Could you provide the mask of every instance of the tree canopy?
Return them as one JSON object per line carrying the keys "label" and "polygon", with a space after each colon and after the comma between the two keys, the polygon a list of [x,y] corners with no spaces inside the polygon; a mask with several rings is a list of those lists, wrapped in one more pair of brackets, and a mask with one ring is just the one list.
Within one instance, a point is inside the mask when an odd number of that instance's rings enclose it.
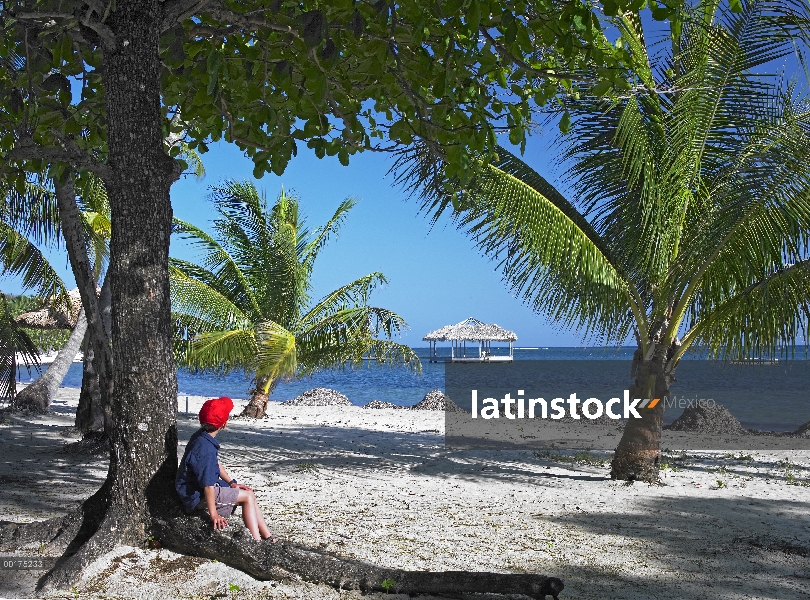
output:
{"label": "tree canopy", "polygon": [[[248,2],[168,0],[159,4],[163,12],[153,36],[159,36],[160,80],[165,134],[187,135],[191,147],[205,151],[207,142],[223,138],[238,145],[254,160],[256,177],[269,170],[280,174],[304,142],[319,156],[336,155],[344,165],[352,152],[425,138],[444,147],[452,173],[464,173],[469,153],[493,149],[497,131],[508,131],[513,143],[523,143],[531,124],[532,106],[547,104],[574,80],[606,89],[627,86],[620,65],[628,52],[609,43],[602,33],[597,13],[586,2],[449,0],[444,2],[287,2],[281,0]],[[21,185],[25,172],[64,162],[105,174],[108,115],[105,109],[104,49],[124,48],[130,41],[117,38],[107,22],[113,8],[81,1],[53,2],[0,2],[2,21],[0,88],[5,110],[0,111],[0,153],[21,168],[5,171]],[[676,12],[661,5],[655,15],[662,19]],[[608,3],[605,10],[617,10],[631,2]]]}

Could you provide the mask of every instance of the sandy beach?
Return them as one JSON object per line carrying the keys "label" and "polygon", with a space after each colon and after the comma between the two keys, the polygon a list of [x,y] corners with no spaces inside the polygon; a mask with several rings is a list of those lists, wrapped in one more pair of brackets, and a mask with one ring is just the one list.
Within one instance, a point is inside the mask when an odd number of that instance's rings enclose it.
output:
{"label": "sandy beach", "polygon": [[[560,598],[775,598],[807,598],[810,593],[810,451],[668,452],[660,486],[617,483],[608,479],[610,453],[444,450],[442,412],[344,407],[294,407],[271,403],[266,418],[257,421],[234,418],[221,437],[221,460],[240,481],[253,486],[274,534],[298,543],[387,566],[433,571],[451,569],[541,573],[562,578],[566,586]],[[0,423],[0,520],[25,522],[60,515],[99,488],[107,468],[104,457],[75,456],[62,452],[65,444],[77,439],[71,427],[79,390],[62,388],[50,414],[40,417],[6,416]],[[124,546],[92,564],[69,598],[337,598],[359,595],[299,581],[261,582],[217,562],[167,552]],[[0,597],[32,598],[37,572],[0,571]],[[190,397],[187,415],[184,395],[179,400],[180,450],[197,425],[196,414],[205,398]],[[30,556],[48,555],[48,547],[27,549]],[[230,526],[241,527],[241,519],[234,517]]]}

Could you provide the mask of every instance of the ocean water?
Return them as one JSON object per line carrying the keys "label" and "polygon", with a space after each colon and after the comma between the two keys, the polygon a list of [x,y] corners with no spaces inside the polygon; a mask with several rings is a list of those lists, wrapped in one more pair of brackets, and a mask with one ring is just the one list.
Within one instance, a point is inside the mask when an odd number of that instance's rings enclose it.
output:
{"label": "ocean water", "polygon": [[[294,381],[280,383],[274,390],[271,399],[281,401],[289,400],[312,388],[323,387],[335,389],[346,395],[353,404],[361,406],[374,399],[387,401],[397,405],[410,406],[421,400],[427,392],[436,389],[444,389],[444,363],[429,363],[429,348],[414,348],[422,363],[422,371],[420,375],[401,367],[390,367],[368,364],[358,367],[327,371]],[[180,395],[223,396],[242,399],[248,398],[252,379],[241,372],[235,372],[222,376],[205,373],[192,373],[180,368],[178,372],[178,387]],[[631,360],[634,348],[621,348],[617,351],[598,348],[532,348],[514,350],[515,360],[585,360],[589,359],[622,360]],[[81,363],[74,363],[63,382],[63,387],[81,387],[82,367]],[[35,372],[30,377],[23,368],[18,381],[26,382],[37,376]],[[437,349],[439,357],[450,357],[450,347]],[[508,348],[493,348],[493,354],[508,354]]]}
{"label": "ocean water", "polygon": [[[791,431],[810,420],[810,363],[801,347],[796,353],[796,359],[772,365],[742,366],[703,360],[704,356],[696,353],[688,354],[676,370],[676,381],[670,391],[678,398],[711,398],[727,407],[746,427],[779,431]],[[410,406],[420,401],[428,391],[444,388],[444,363],[430,363],[428,348],[414,348],[422,361],[421,375],[400,367],[379,366],[372,364],[318,373],[313,376],[278,384],[270,399],[277,401],[289,400],[309,389],[323,387],[335,389],[346,395],[353,404],[361,406],[375,399],[403,406]],[[572,392],[582,393],[611,381],[629,381],[629,369],[635,347],[604,348],[548,347],[514,349],[515,361],[559,361],[562,380],[571,382]],[[252,379],[239,371],[222,376],[203,373],[194,374],[181,369],[178,373],[179,395],[224,396],[243,399],[249,396]],[[81,387],[82,365],[74,363],[62,384],[66,387]],[[664,422],[671,422],[681,414],[683,408],[668,408]],[[576,370],[567,361],[587,361],[587,368]],[[493,354],[508,354],[508,348],[493,348]],[[450,348],[438,348],[439,356],[449,356]],[[23,369],[19,379],[22,383],[31,379]]]}

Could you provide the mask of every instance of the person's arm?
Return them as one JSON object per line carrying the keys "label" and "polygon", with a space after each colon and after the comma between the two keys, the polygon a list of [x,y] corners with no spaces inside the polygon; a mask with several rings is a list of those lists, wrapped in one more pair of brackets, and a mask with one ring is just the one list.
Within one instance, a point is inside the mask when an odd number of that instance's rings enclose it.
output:
{"label": "person's arm", "polygon": [[212,520],[212,525],[215,530],[221,530],[227,527],[227,520],[219,515],[216,510],[216,494],[214,486],[206,486],[204,489],[205,500]]}
{"label": "person's arm", "polygon": [[232,478],[221,463],[222,462],[218,462],[219,468],[219,474],[222,479],[229,484],[230,487],[235,488],[250,490],[251,488],[245,485],[240,484],[236,483],[236,480]]}

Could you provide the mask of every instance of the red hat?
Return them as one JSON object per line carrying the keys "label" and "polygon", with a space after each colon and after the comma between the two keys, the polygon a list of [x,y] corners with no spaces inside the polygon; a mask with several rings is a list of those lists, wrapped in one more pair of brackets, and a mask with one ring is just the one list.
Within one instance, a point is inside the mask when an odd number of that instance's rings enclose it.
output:
{"label": "red hat", "polygon": [[210,424],[219,429],[225,425],[234,406],[232,400],[226,396],[220,398],[212,399],[205,402],[202,407],[199,414],[199,419],[201,424]]}

